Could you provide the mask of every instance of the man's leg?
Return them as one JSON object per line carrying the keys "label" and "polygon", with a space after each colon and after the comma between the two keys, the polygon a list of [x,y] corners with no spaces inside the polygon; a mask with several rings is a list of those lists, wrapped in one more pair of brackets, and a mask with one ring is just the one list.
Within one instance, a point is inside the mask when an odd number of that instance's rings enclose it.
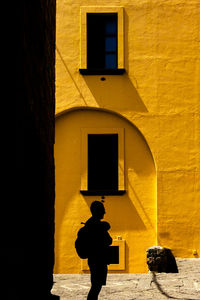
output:
{"label": "man's leg", "polygon": [[98,298],[98,296],[101,290],[102,287],[103,286],[97,283],[93,284],[95,283],[93,283],[90,290],[88,294],[87,300],[97,300]]}

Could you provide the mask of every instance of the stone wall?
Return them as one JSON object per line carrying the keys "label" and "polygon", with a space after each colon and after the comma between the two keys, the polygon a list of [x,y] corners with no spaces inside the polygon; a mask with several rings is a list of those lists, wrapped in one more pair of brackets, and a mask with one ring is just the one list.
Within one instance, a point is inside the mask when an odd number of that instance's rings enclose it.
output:
{"label": "stone wall", "polygon": [[[15,80],[16,86],[15,94],[16,112],[16,172],[13,177],[16,185],[10,195],[13,201],[13,210],[9,214],[10,225],[8,229],[7,239],[5,243],[6,255],[6,269],[14,274],[12,285],[13,289],[7,289],[8,299],[27,299],[26,290],[29,292],[28,299],[48,299],[53,282],[54,246],[54,158],[53,150],[54,140],[55,74],[55,16],[56,0],[42,1],[37,0],[19,3],[15,13],[16,17],[13,29],[16,36],[16,70],[12,75]],[[22,288],[21,282],[22,275],[25,281]]]}

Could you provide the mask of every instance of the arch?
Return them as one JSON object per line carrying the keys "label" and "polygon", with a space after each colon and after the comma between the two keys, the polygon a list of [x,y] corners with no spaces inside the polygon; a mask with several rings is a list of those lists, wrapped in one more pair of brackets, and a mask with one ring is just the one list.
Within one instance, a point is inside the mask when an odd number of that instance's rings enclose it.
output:
{"label": "arch", "polygon": [[138,128],[129,120],[118,113],[105,109],[86,107],[75,107],[56,116],[55,153],[56,188],[55,221],[56,228],[55,233],[55,273],[81,273],[80,260],[76,254],[72,243],[73,249],[69,247],[69,244],[75,237],[81,223],[90,217],[89,207],[93,200],[100,200],[101,196],[93,196],[83,195],[80,193],[81,179],[81,159],[83,146],[81,138],[81,128],[98,128],[98,131],[107,128],[108,131],[114,128],[124,128],[124,140],[125,181],[126,193],[120,196],[112,195],[106,196],[105,203],[107,213],[106,218],[111,224],[111,233],[113,237],[121,236],[126,242],[126,266],[125,270],[120,272],[143,272],[147,271],[146,262],[146,249],[156,243],[157,235],[157,183],[155,162],[149,146],[144,136]]}
{"label": "arch", "polygon": [[147,139],[139,128],[133,122],[123,115],[116,111],[111,110],[106,108],[93,107],[85,106],[75,106],[77,107],[72,107],[68,109],[64,109],[63,111],[56,113],[55,117],[55,121],[56,120],[60,117],[70,112],[81,110],[80,111],[100,111],[109,113],[117,116],[123,119],[131,125],[135,127],[140,133],[143,137],[147,144],[150,152],[151,152],[152,157],[154,161],[155,167],[156,169],[156,161],[153,153],[149,146]]}

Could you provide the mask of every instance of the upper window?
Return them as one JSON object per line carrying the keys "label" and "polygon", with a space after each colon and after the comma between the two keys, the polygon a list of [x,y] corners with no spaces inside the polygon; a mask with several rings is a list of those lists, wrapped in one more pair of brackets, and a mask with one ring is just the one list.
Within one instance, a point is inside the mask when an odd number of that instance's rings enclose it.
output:
{"label": "upper window", "polygon": [[122,74],[125,72],[124,67],[124,45],[123,38],[124,40],[123,27],[123,7],[81,7],[81,62],[80,73],[84,75],[109,74]]}
{"label": "upper window", "polygon": [[104,14],[88,13],[87,16],[87,69],[117,69],[118,62],[117,59],[117,13],[111,14]]}

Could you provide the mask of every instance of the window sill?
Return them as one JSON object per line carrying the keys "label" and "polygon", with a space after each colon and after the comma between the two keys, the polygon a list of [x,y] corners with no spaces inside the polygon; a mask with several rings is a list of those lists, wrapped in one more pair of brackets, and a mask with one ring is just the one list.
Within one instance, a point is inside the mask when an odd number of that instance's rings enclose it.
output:
{"label": "window sill", "polygon": [[83,195],[91,196],[95,196],[100,195],[98,196],[113,195],[122,195],[126,193],[126,191],[124,190],[80,190],[80,193]]}
{"label": "window sill", "polygon": [[79,69],[80,74],[85,75],[121,75],[125,73],[125,69]]}

